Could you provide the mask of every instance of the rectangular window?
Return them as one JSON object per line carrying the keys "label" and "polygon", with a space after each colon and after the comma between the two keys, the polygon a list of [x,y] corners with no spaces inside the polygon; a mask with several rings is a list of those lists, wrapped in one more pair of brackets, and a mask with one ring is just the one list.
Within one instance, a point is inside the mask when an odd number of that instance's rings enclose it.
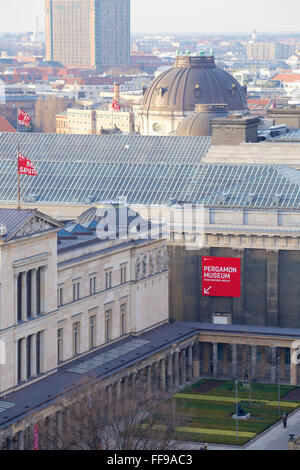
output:
{"label": "rectangular window", "polygon": [[29,379],[31,375],[31,346],[32,336],[28,336],[26,340],[26,355],[27,369],[26,373],[27,379]]}
{"label": "rectangular window", "polygon": [[106,271],[105,273],[106,285],[106,289],[110,289],[112,286],[112,271],[110,270],[111,271]]}
{"label": "rectangular window", "polygon": [[123,335],[127,333],[127,324],[126,326],[127,318],[127,304],[122,304],[120,307],[120,331],[121,335]]}
{"label": "rectangular window", "polygon": [[92,295],[96,293],[96,277],[91,277],[90,280],[90,295]]}
{"label": "rectangular window", "polygon": [[76,301],[80,299],[80,282],[74,282],[73,285],[73,301]]}
{"label": "rectangular window", "polygon": [[121,265],[121,284],[125,284],[127,281],[127,265]]}
{"label": "rectangular window", "polygon": [[58,362],[62,362],[63,360],[63,330],[64,329],[60,328],[57,333],[57,340],[58,358]]}
{"label": "rectangular window", "polygon": [[63,306],[63,289],[61,286],[59,289],[58,287],[57,294],[57,306],[59,307]]}
{"label": "rectangular window", "polygon": [[80,353],[80,322],[77,322],[73,324],[73,354],[74,356]]}
{"label": "rectangular window", "polygon": [[21,381],[21,372],[22,354],[22,339],[21,339],[19,340],[18,341],[18,368],[17,372],[18,378],[18,383],[22,382]]}
{"label": "rectangular window", "polygon": [[96,316],[91,316],[89,319],[89,348],[91,349],[95,347],[96,345]]}
{"label": "rectangular window", "polygon": [[111,339],[111,328],[112,314],[112,310],[110,309],[105,312],[105,339],[106,341],[110,341]]}

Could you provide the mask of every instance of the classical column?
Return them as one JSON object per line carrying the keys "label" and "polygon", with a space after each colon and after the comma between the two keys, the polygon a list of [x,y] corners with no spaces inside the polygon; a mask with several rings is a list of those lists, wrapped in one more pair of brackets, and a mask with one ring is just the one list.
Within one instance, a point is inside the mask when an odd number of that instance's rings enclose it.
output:
{"label": "classical column", "polygon": [[296,353],[297,349],[291,348],[290,349],[290,384],[293,385],[297,385],[297,362],[295,361],[293,356],[297,354]]}
{"label": "classical column", "polygon": [[21,299],[21,311],[22,321],[27,321],[27,272],[22,272],[21,275],[21,292],[22,290]]}
{"label": "classical column", "polygon": [[205,342],[206,343],[202,343],[203,345],[203,369],[204,373],[208,374],[210,371],[210,344]]}
{"label": "classical column", "polygon": [[261,361],[260,372],[260,376],[262,379],[265,378],[266,372],[266,365],[267,361],[266,352],[266,348],[267,347],[263,346],[261,348]]}
{"label": "classical column", "polygon": [[224,343],[223,346],[223,351],[222,366],[223,372],[222,370],[222,375],[227,376],[228,374],[228,354],[229,344]]}
{"label": "classical column", "polygon": [[240,257],[241,269],[241,296],[239,297],[233,298],[232,304],[233,306],[233,322],[242,324],[244,319],[244,267],[245,249],[239,249],[234,251],[239,259]]}
{"label": "classical column", "polygon": [[266,250],[267,264],[267,290],[266,294],[267,298],[267,326],[278,326],[278,250]]}
{"label": "classical column", "polygon": [[184,348],[180,353],[180,383],[181,385],[185,385],[186,381],[186,353]]}
{"label": "classical column", "polygon": [[232,349],[232,377],[233,379],[237,379],[238,364],[237,349],[237,344],[233,344],[231,345]]}
{"label": "classical column", "polygon": [[187,372],[188,380],[190,383],[193,379],[193,345],[189,345],[188,348],[188,363]]}
{"label": "classical column", "polygon": [[123,391],[124,397],[127,397],[129,393],[129,377],[127,376],[124,377]]}
{"label": "classical column", "polygon": [[21,341],[21,382],[23,382],[27,380],[27,363],[26,338],[22,338]]}
{"label": "classical column", "polygon": [[110,385],[107,387],[108,397],[108,419],[111,420],[112,418],[112,412],[113,394],[113,390],[112,385]]}
{"label": "classical column", "polygon": [[272,383],[276,383],[276,347],[272,347],[271,350],[271,381]]}
{"label": "classical column", "polygon": [[215,379],[218,375],[218,343],[213,343],[213,376]]}
{"label": "classical column", "polygon": [[135,372],[134,371],[131,375],[131,388],[134,389],[135,389],[136,385],[137,377],[137,373]]}
{"label": "classical column", "polygon": [[44,266],[40,268],[40,300],[41,312],[39,313],[45,314],[46,312],[46,274],[47,268],[48,267]]}
{"label": "classical column", "polygon": [[193,346],[193,378],[195,379],[200,377],[200,350],[199,343],[197,340],[196,342]]}
{"label": "classical column", "polygon": [[177,391],[179,387],[179,351],[175,351],[174,356],[174,390]]}
{"label": "classical column", "polygon": [[19,274],[15,274],[14,277],[14,304],[15,320],[16,325],[18,322],[18,282]]}
{"label": "classical column", "polygon": [[122,395],[121,391],[122,385],[122,379],[119,379],[116,384],[116,391],[117,399],[119,400],[121,397],[121,393]]}
{"label": "classical column", "polygon": [[164,359],[162,359],[160,363],[160,389],[164,394],[166,391],[166,360]]}
{"label": "classical column", "polygon": [[152,366],[147,366],[146,371],[146,382],[147,386],[146,390],[147,398],[150,399],[151,399],[152,395]]}
{"label": "classical column", "polygon": [[155,394],[159,389],[159,365],[157,361],[153,363],[153,390]]}
{"label": "classical column", "polygon": [[172,392],[173,388],[173,357],[171,354],[168,356],[167,365],[167,388],[168,392]]}
{"label": "classical column", "polygon": [[254,380],[256,379],[257,373],[257,350],[256,346],[251,346],[251,379]]}
{"label": "classical column", "polygon": [[37,373],[36,367],[37,363],[36,354],[36,334],[32,334],[34,335],[31,335],[30,348],[30,356],[31,362],[30,367],[31,377],[36,377]]}
{"label": "classical column", "polygon": [[20,430],[22,431],[19,431],[17,441],[18,447],[17,445],[19,451],[20,450],[24,450],[24,430]]}
{"label": "classical column", "polygon": [[37,315],[37,269],[32,269],[31,272],[31,315],[34,319]]}

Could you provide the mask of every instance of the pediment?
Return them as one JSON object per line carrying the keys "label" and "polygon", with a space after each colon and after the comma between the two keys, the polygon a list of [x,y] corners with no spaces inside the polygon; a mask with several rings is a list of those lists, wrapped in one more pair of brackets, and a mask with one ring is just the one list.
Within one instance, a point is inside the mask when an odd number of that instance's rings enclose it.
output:
{"label": "pediment", "polygon": [[5,240],[13,240],[30,236],[46,232],[53,230],[56,230],[62,227],[62,224],[54,219],[43,215],[43,214],[35,212],[31,218],[25,222],[23,226],[17,228],[15,232],[10,234],[10,236]]}

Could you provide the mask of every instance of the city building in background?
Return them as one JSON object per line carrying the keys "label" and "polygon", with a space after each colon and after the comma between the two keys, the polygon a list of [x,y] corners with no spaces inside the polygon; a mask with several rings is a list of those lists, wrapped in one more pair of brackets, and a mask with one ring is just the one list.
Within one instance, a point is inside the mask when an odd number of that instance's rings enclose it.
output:
{"label": "city building in background", "polygon": [[73,67],[80,67],[90,69],[105,66],[119,66],[129,64],[130,56],[130,0],[74,0],[46,0],[46,60],[51,61],[56,61],[66,66]]}
{"label": "city building in background", "polygon": [[249,42],[247,45],[247,55],[248,59],[253,60],[284,60],[288,58],[294,54],[295,48],[290,44],[270,42]]}

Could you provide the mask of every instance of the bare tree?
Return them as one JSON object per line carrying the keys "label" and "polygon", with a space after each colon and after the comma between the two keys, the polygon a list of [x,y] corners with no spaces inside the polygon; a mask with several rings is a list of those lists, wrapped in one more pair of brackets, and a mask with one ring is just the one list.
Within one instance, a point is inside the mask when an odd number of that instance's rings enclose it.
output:
{"label": "bare tree", "polygon": [[61,99],[54,97],[40,97],[37,101],[35,107],[35,128],[37,132],[48,133],[56,133],[56,115],[66,110],[69,105],[73,102],[67,99]]}
{"label": "bare tree", "polygon": [[132,387],[129,394],[123,394],[117,399],[110,400],[105,389],[96,380],[84,379],[76,391],[69,391],[57,401],[57,413],[40,425],[40,434],[41,448],[57,450],[75,449],[88,450],[159,450],[168,448],[175,437],[176,428],[184,423],[181,415],[175,411],[171,400],[165,395],[154,394],[151,398],[147,397],[144,387]]}

